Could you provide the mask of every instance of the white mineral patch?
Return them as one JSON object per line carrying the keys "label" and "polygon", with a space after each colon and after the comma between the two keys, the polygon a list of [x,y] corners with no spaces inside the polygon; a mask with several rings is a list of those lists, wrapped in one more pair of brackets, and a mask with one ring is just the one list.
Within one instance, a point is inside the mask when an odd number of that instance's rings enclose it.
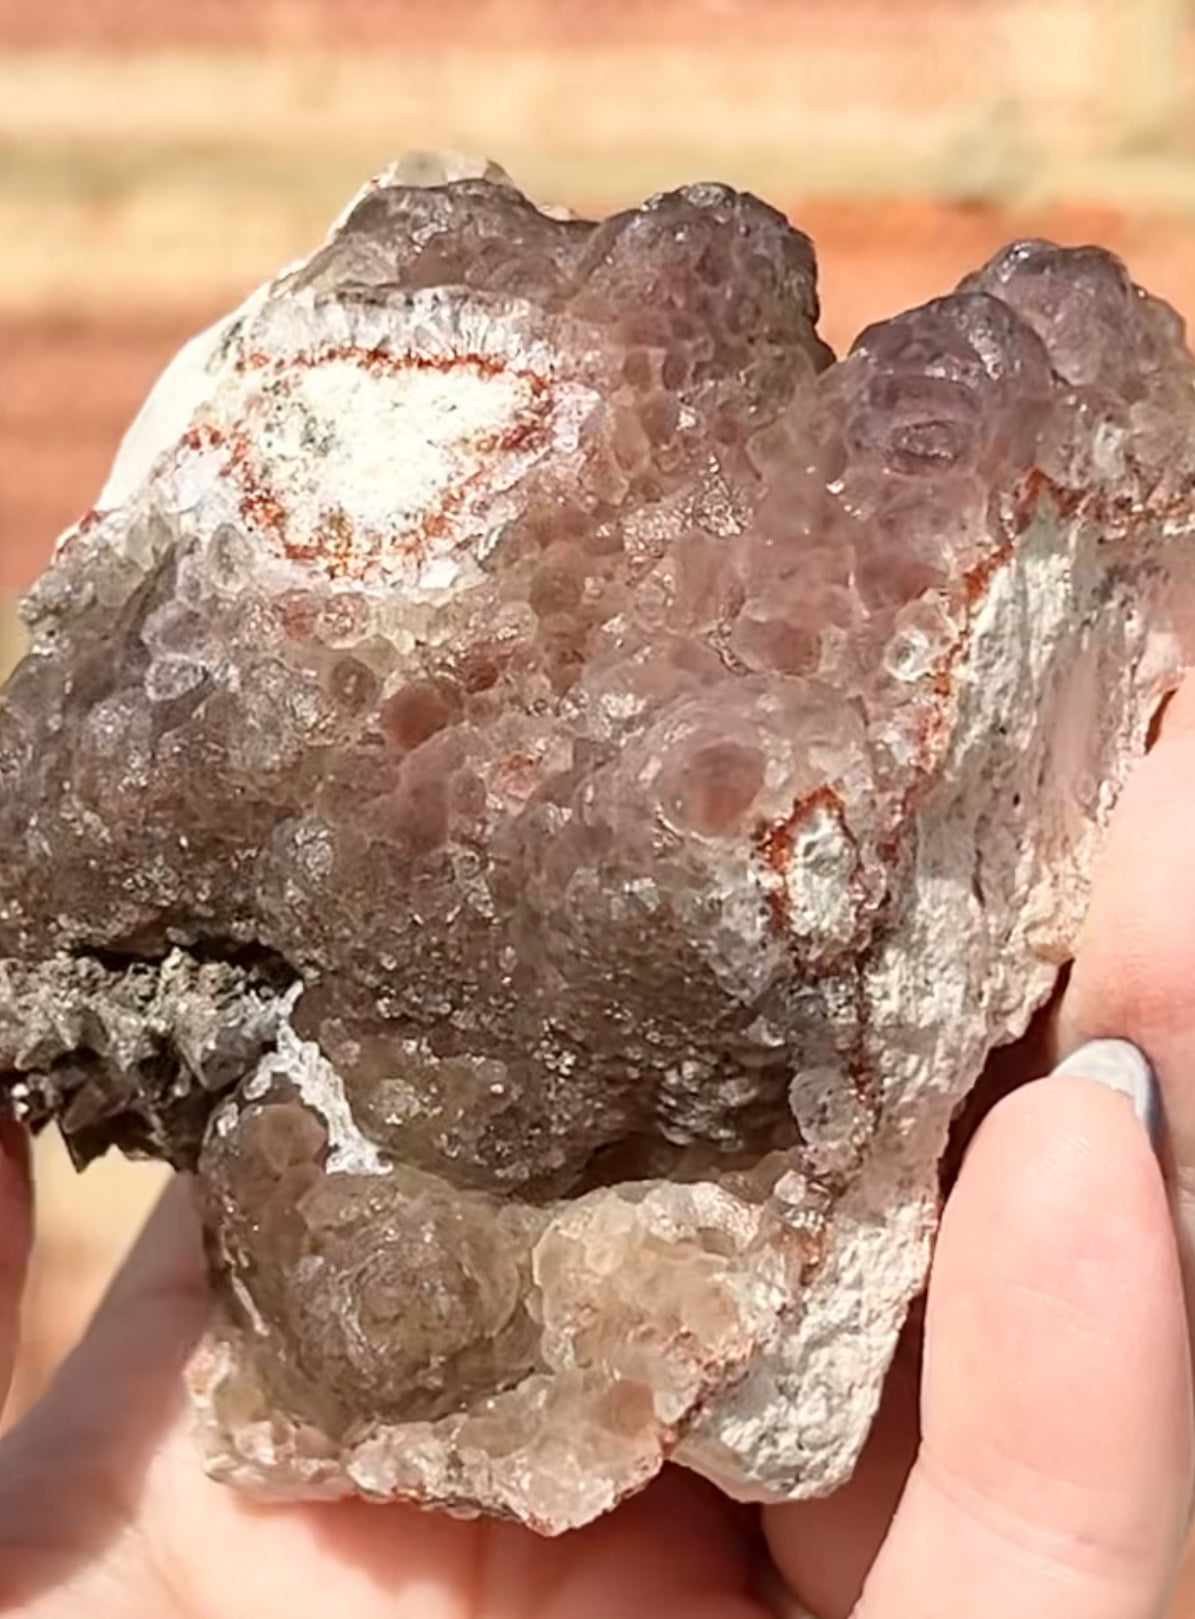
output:
{"label": "white mineral patch", "polygon": [[[265,491],[285,491],[284,544],[289,555],[324,563],[331,577],[383,577],[391,583],[453,580],[444,562],[475,532],[469,521],[475,503],[513,481],[537,452],[517,445],[516,429],[542,433],[548,407],[525,374],[460,363],[450,368],[373,361],[363,357],[318,359],[246,375],[244,396],[223,396],[220,415],[249,438],[249,473]],[[502,449],[504,435],[510,436],[512,449]]]}
{"label": "white mineral patch", "polygon": [[839,817],[827,806],[818,805],[802,821],[794,839],[793,855],[783,877],[791,926],[795,935],[816,937],[831,946],[849,939],[856,921],[851,881],[857,855]]}

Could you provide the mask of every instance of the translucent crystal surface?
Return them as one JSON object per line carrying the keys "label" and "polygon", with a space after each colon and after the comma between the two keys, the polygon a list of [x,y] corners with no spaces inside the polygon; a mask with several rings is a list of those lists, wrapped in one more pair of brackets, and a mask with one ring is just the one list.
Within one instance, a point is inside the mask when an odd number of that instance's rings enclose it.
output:
{"label": "translucent crystal surface", "polygon": [[399,162],[367,186],[320,249],[183,352],[135,423],[97,508],[70,532],[27,606],[34,646],[0,698],[0,1068],[23,1116],[58,1119],[80,1161],[114,1143],[198,1170],[219,1310],[190,1374],[211,1470],[263,1494],[400,1496],[559,1530],[595,1517],[675,1457],[744,1497],[776,1499],[833,1487],[854,1464],[902,1318],[924,1275],[946,1128],[992,1047],[1020,1031],[1071,950],[1101,829],[1155,709],[1192,647],[1193,370],[1178,320],[1102,251],[1019,243],[937,301],[868,330],[837,363],[819,339],[812,245],[770,207],[721,185],[693,185],[596,224],[536,208],[492,164],[424,156]]}

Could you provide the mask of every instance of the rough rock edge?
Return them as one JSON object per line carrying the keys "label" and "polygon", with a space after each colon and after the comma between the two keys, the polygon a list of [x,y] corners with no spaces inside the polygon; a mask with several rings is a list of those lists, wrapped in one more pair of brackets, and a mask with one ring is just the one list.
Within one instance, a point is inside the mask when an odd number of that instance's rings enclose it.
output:
{"label": "rough rock edge", "polygon": [[[1159,703],[1177,682],[1184,660],[1176,635],[1149,622],[1131,589],[1110,597],[1105,587],[1106,558],[1096,554],[1106,528],[1098,514],[1065,515],[1048,490],[1009,558],[982,584],[943,705],[943,751],[931,768],[932,786],[910,826],[916,864],[865,977],[872,1016],[868,1054],[884,1095],[903,1098],[867,1151],[866,1164],[831,1211],[821,1265],[803,1295],[799,1318],[778,1320],[773,1344],[739,1385],[724,1389],[678,1438],[673,1456],[742,1500],[776,1501],[827,1493],[848,1478],[865,1440],[908,1306],[923,1285],[938,1209],[938,1167],[951,1121],[994,1047],[1017,1037],[1050,994],[1076,943],[1100,836]],[[1026,809],[1041,803],[1040,775],[1096,683],[1107,699],[1100,719],[1109,740],[1097,817],[1076,817],[1074,842],[1061,847],[1023,836],[981,837],[979,824],[1028,830]],[[271,1471],[287,1454],[313,1474],[307,1485],[333,1494],[362,1485],[328,1464],[301,1463],[302,1436],[273,1422],[255,1433],[267,1452],[244,1468],[218,1445],[211,1398],[229,1364],[229,1342],[216,1330],[191,1376],[211,1467],[248,1483],[260,1460]],[[968,957],[958,946],[975,928],[976,844],[983,846],[983,884],[993,911],[1013,916],[1013,928]],[[202,379],[192,367],[158,386],[185,388],[190,406],[202,395]],[[911,1046],[906,1010],[915,1004],[934,1011]],[[1143,533],[1117,536],[1122,556],[1150,538],[1148,517]],[[991,739],[999,722],[1007,729],[994,778]],[[1167,532],[1172,546],[1190,539],[1195,522]],[[134,459],[146,469],[152,452],[143,438]]]}
{"label": "rough rock edge", "polygon": [[[948,748],[914,826],[916,863],[901,893],[901,909],[866,971],[872,1054],[886,1096],[901,1098],[868,1150],[868,1164],[831,1216],[827,1254],[804,1295],[802,1314],[757,1362],[746,1380],[714,1403],[674,1456],[742,1500],[779,1501],[827,1493],[848,1478],[868,1433],[907,1308],[924,1285],[939,1199],[938,1168],[953,1114],[975,1083],[992,1048],[1018,1037],[1056,986],[1059,969],[1073,955],[1103,831],[1130,769],[1144,751],[1150,722],[1188,660],[1158,601],[1152,614],[1124,582],[1110,592],[1099,550],[1108,532],[1097,516],[1061,517],[1047,500],[974,609],[967,652],[954,670]],[[1051,776],[1064,813],[1073,810],[1064,761],[1076,731],[1090,744],[1093,690],[1101,694],[1100,798],[1095,819],[1074,816],[1073,842],[1028,835],[1043,806],[1042,780]],[[975,930],[976,880],[995,914],[1007,913],[1012,928],[969,956],[959,946]],[[920,1043],[910,1043],[909,1008],[927,1009]],[[1195,538],[1195,514],[1167,542],[1179,547]],[[1136,537],[1129,531],[1113,542],[1131,555]],[[997,725],[1005,727],[1005,747],[991,746]]]}
{"label": "rough rock edge", "polygon": [[[265,1501],[335,1499],[354,1494],[381,1501],[403,1499],[469,1518],[485,1513],[529,1525],[545,1535],[584,1525],[646,1485],[673,1452],[680,1435],[736,1375],[745,1375],[758,1343],[775,1335],[809,1258],[809,1244],[796,1232],[788,1243],[759,1246],[753,1265],[731,1257],[703,1294],[734,1298],[734,1317],[711,1342],[691,1334],[672,1350],[668,1381],[653,1385],[654,1412],[637,1430],[634,1456],[619,1448],[617,1475],[612,1477],[607,1433],[586,1404],[572,1405],[567,1426],[551,1409],[577,1399],[567,1356],[485,1402],[486,1414],[501,1423],[535,1389],[542,1419],[533,1431],[523,1423],[525,1466],[513,1466],[510,1452],[488,1463],[475,1435],[475,1408],[432,1420],[372,1423],[363,1436],[334,1446],[312,1427],[271,1408],[253,1373],[253,1341],[270,1333],[232,1268],[227,1274],[241,1313],[239,1321],[219,1307],[187,1371],[196,1433],[209,1475]],[[237,1094],[215,1110],[209,1129],[217,1135],[235,1126],[239,1106],[260,1098],[281,1081],[327,1124],[333,1166],[356,1175],[384,1172],[385,1165],[348,1113],[340,1077],[315,1044],[300,1038],[284,1016],[275,1045]],[[767,1220],[762,1205],[748,1211],[720,1187],[698,1182],[685,1186],[654,1183],[626,1214],[628,1221],[674,1239],[687,1223],[723,1224],[750,1250]],[[603,1220],[614,1189],[603,1187],[570,1202],[558,1221],[548,1223],[532,1255],[546,1319],[565,1302],[542,1271],[545,1248],[582,1236],[591,1213]],[[557,1468],[570,1476],[570,1512],[552,1498]],[[539,1440],[545,1432],[555,1438],[555,1451],[546,1463]]]}
{"label": "rough rock edge", "polygon": [[61,955],[33,965],[0,959],[0,1083],[18,1120],[36,1130],[57,1119],[78,1169],[114,1145],[131,1155],[164,1159],[180,1170],[192,1170],[215,1097],[240,1081],[275,1043],[287,1004],[282,972],[271,964],[200,957],[178,948],[161,961],[114,962],[89,955]]}
{"label": "rough rock edge", "polygon": [[[832,1489],[850,1473],[873,1416],[886,1368],[910,1299],[922,1285],[936,1216],[938,1163],[953,1110],[971,1087],[991,1047],[1017,1035],[1054,986],[1058,967],[1073,949],[1100,832],[1160,700],[1176,682],[1183,658],[1175,636],[1150,626],[1131,593],[1119,600],[1104,593],[1106,564],[1095,556],[1099,518],[1060,516],[1046,494],[1035,524],[978,594],[965,654],[951,671],[951,689],[944,701],[946,748],[910,829],[918,852],[899,910],[867,969],[867,997],[872,1013],[869,1056],[886,1095],[902,1098],[867,1151],[866,1163],[833,1211],[820,1271],[802,1299],[802,1319],[778,1324],[772,1347],[740,1386],[723,1392],[679,1446],[675,1457],[744,1499],[788,1499]],[[1096,815],[1076,818],[1070,843],[1024,838],[1024,805],[1041,805],[1040,773],[1094,680],[1106,699],[1102,717],[1110,740]],[[193,342],[157,385],[122,449],[101,505],[121,505],[207,392],[210,363],[241,310]],[[1012,930],[965,957],[957,942],[974,931],[975,848],[983,850],[982,886],[1013,911]],[[229,1347],[217,1329],[195,1361],[191,1380],[201,1411]],[[258,1435],[272,1468],[296,1437],[268,1424]],[[308,1479],[302,1493],[343,1494],[344,1483],[327,1472]],[[934,1012],[913,1043],[904,1010],[919,1003]],[[1007,744],[990,774],[994,720],[1007,726]],[[1186,518],[1166,535],[1176,547],[1192,539]],[[985,822],[1013,831],[993,841],[978,834]],[[1114,542],[1131,559],[1135,538],[1128,533]],[[840,1404],[843,1389],[853,1391],[849,1410]]]}

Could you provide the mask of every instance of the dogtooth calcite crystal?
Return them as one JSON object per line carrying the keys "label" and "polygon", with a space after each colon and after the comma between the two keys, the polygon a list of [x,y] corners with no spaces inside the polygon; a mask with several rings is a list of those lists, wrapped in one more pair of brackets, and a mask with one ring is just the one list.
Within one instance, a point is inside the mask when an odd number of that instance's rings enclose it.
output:
{"label": "dogtooth calcite crystal", "polygon": [[1195,645],[1195,374],[1178,318],[1102,250],[1017,242],[947,295],[867,330],[837,362],[820,338],[812,244],[770,206],[719,184],[692,185],[596,223],[532,205],[494,165],[423,155],[400,161],[367,185],[319,249],[182,352],[145,405],[95,509],[67,534],[25,607],[32,642],[0,702],[0,1075],[20,1118],[57,1121],[80,1164],[113,1144],[195,1171],[211,1256],[216,1313],[188,1374],[211,1473],[267,1497],[396,1497],[560,1531],[598,1516],[674,1459],[748,1501],[830,1490],[853,1468],[907,1307],[924,1282],[948,1126],[994,1047],[1020,1034],[1072,951],[1104,825],[1154,714]]}

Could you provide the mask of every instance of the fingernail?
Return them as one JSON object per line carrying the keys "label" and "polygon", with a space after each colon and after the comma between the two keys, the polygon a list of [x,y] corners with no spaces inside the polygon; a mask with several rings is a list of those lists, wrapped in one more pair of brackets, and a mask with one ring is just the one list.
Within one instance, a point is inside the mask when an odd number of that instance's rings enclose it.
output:
{"label": "fingernail", "polygon": [[1129,1041],[1118,1039],[1098,1039],[1081,1046],[1054,1069],[1054,1075],[1081,1077],[1098,1083],[1126,1097],[1146,1130],[1155,1153],[1160,1152],[1164,1127],[1160,1087],[1152,1065],[1140,1050]]}

